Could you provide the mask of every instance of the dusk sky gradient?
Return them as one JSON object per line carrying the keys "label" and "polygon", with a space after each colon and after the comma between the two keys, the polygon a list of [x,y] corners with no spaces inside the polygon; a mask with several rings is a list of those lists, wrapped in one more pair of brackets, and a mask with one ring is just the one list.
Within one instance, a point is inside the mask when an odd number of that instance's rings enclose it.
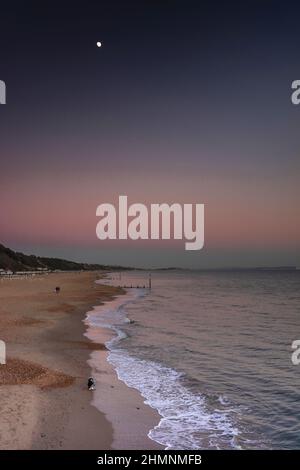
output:
{"label": "dusk sky gradient", "polygon": [[[0,78],[7,84],[7,104],[0,107],[0,242],[14,249],[40,255],[67,257],[72,260],[141,266],[220,267],[229,266],[300,265],[300,183],[299,139],[300,107],[291,104],[291,82],[300,78],[300,51],[299,6],[296,2],[259,1],[235,2],[153,1],[26,2],[1,5],[0,22]],[[116,203],[120,194],[127,194],[130,203],[205,203],[205,248],[197,252],[185,252],[183,242],[154,241],[102,242],[96,238],[96,207],[103,202]],[[102,41],[102,48],[97,48],[96,41]]]}

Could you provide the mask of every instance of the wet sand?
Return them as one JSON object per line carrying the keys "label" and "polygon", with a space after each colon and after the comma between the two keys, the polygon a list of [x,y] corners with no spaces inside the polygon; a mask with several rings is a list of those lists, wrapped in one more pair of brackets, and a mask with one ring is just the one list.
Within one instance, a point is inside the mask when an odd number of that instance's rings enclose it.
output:
{"label": "wet sand", "polygon": [[[93,396],[93,404],[97,409],[102,411],[113,426],[114,431],[113,436],[112,449],[164,449],[161,445],[147,437],[150,430],[156,426],[160,421],[161,417],[158,412],[149,406],[144,404],[144,400],[141,395],[137,390],[128,387],[123,381],[118,379],[116,371],[108,361],[109,350],[94,350],[91,354],[89,364],[92,370],[92,374],[95,378],[97,382],[97,386]],[[87,329],[86,336],[92,341],[96,343],[106,343],[116,337],[116,333],[109,328],[104,328],[93,325],[87,320]],[[110,302],[92,310],[89,314],[93,315],[98,314],[103,315],[103,312],[111,309],[116,310],[121,307],[124,303],[134,299],[129,289],[127,295],[118,297]]]}
{"label": "wet sand", "polygon": [[[0,279],[0,338],[6,342],[7,352],[7,365],[0,365],[0,449],[111,449],[116,431],[103,413],[90,404],[94,395],[86,389],[87,378],[91,375],[91,369],[88,363],[91,354],[97,353],[102,355],[105,382],[109,374],[113,383],[117,382],[115,399],[119,412],[119,422],[128,429],[133,436],[131,443],[136,442],[138,447],[147,449],[157,445],[144,436],[141,440],[140,428],[136,420],[130,421],[131,408],[126,407],[130,400],[141,413],[139,420],[143,424],[143,409],[154,425],[159,420],[155,412],[144,405],[138,393],[119,382],[113,369],[106,362],[105,331],[102,342],[92,342],[84,335],[86,327],[83,321],[86,313],[94,306],[110,300],[123,293],[121,289],[112,286],[95,284],[95,280],[100,278],[98,273],[85,272],[83,273],[56,273],[20,279]],[[119,448],[126,448],[125,432],[123,441],[118,441]],[[54,291],[56,286],[61,286],[61,291],[58,295]],[[113,390],[115,386],[111,383],[107,386]]]}

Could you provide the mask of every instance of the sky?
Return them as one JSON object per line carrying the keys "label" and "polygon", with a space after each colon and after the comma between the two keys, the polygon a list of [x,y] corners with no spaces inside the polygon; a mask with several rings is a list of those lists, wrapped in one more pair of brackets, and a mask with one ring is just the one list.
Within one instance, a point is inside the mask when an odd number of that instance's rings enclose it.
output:
{"label": "sky", "polygon": [[[182,1],[50,1],[7,2],[0,8],[0,79],[6,82],[8,104],[0,106],[0,242],[14,249],[39,255],[65,257],[73,260],[144,267],[175,266],[197,268],[210,267],[300,265],[300,222],[299,215],[300,187],[299,138],[300,108],[291,104],[291,82],[300,78],[300,31],[298,22],[300,8],[297,2],[257,1],[234,2]],[[116,203],[121,194],[127,194],[130,203],[205,203],[205,245],[201,251],[184,251],[184,242],[162,241],[99,241],[96,236],[96,207],[103,202]]]}

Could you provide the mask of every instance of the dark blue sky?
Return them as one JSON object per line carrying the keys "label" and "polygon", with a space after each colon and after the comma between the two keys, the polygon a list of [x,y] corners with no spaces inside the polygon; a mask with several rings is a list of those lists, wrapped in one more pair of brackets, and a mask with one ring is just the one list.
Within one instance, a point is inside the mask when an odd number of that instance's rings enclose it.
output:
{"label": "dark blue sky", "polygon": [[[73,1],[15,2],[2,5],[0,19],[0,78],[7,83],[7,105],[0,107],[0,209],[5,222],[2,228],[2,241],[14,248],[81,259],[130,264],[149,264],[154,260],[163,264],[196,266],[200,265],[299,264],[299,136],[300,108],[290,105],[291,81],[300,78],[300,34],[299,21],[300,5],[296,2],[258,1],[235,2],[175,1],[138,2],[90,1],[85,3]],[[95,209],[98,204],[116,199],[119,194],[127,194],[132,202],[204,202],[206,206],[206,249],[192,256],[172,247],[129,245],[126,250],[119,246],[101,246],[95,238]],[[100,50],[95,46],[98,39],[104,44]]]}

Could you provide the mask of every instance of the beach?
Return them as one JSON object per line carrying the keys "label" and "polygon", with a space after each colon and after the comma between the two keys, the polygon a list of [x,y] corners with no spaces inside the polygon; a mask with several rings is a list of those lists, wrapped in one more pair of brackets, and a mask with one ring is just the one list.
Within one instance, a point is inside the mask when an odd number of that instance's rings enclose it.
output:
{"label": "beach", "polygon": [[[0,449],[91,449],[108,450],[112,448],[124,449],[129,448],[150,449],[161,448],[158,444],[147,437],[147,432],[160,421],[157,412],[143,403],[143,399],[139,393],[118,380],[115,370],[107,361],[107,352],[104,344],[112,333],[98,328],[97,340],[88,338],[85,334],[87,327],[84,321],[87,313],[95,306],[111,301],[124,294],[123,289],[94,282],[102,276],[94,272],[72,272],[70,273],[55,273],[8,279],[0,278],[0,339],[5,341],[7,350],[7,365],[0,365]],[[105,399],[109,400],[109,406],[117,410],[118,419],[112,424],[104,412],[93,406],[93,392],[87,390],[87,379],[92,374],[91,359],[96,352],[101,365],[102,374],[97,374],[97,386],[103,393],[103,409],[105,409]],[[60,293],[54,293],[57,286],[61,288]]]}

